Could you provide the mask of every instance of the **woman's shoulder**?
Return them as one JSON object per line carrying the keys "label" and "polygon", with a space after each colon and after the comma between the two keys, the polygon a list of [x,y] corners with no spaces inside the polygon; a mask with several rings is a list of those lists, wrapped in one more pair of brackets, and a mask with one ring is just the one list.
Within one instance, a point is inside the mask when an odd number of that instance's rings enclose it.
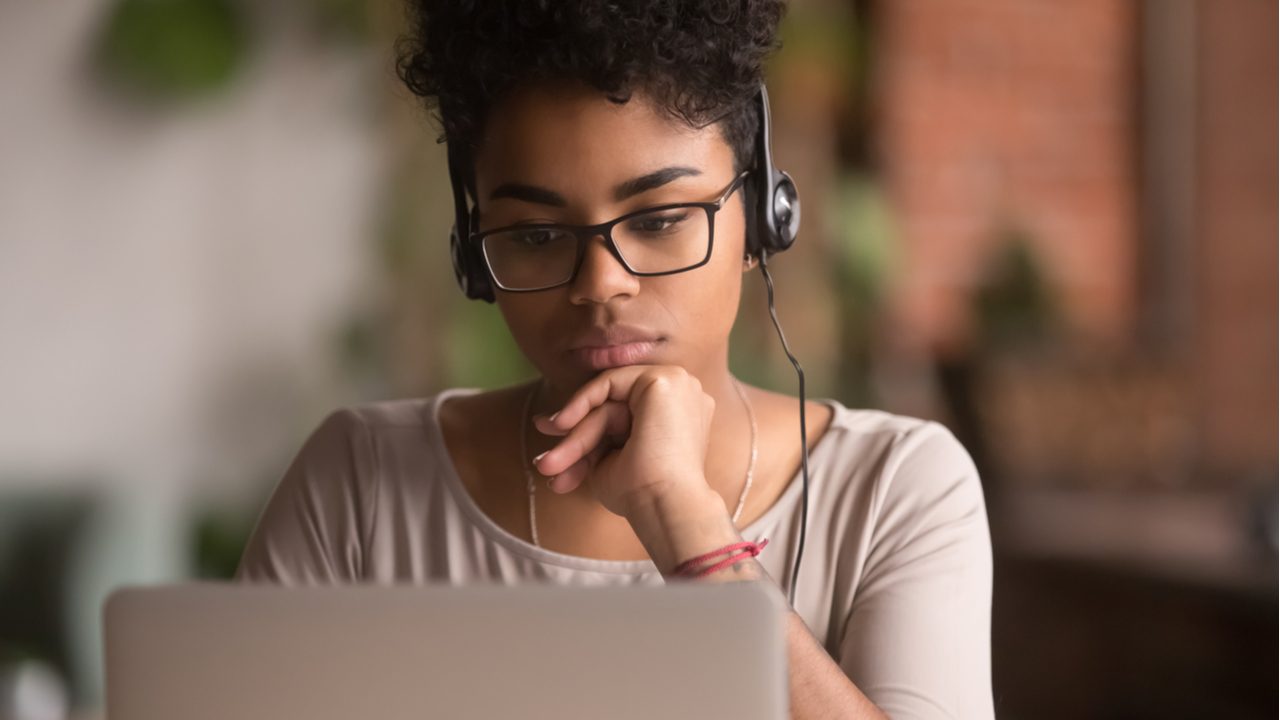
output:
{"label": "woman's shoulder", "polygon": [[332,411],[321,425],[333,424],[350,431],[358,428],[370,431],[410,427],[420,428],[437,424],[442,407],[453,404],[451,400],[472,398],[480,394],[476,389],[452,388],[431,396],[366,402],[339,408]]}
{"label": "woman's shoulder", "polygon": [[495,417],[505,417],[517,412],[528,392],[530,386],[526,384],[486,391],[471,389],[451,389],[429,399],[432,404],[432,422],[438,422],[446,437],[473,437],[486,435]]}
{"label": "woman's shoulder", "polygon": [[347,479],[366,486],[393,479],[388,474],[403,471],[422,477],[432,468],[442,471],[459,468],[464,479],[473,461],[492,452],[495,438],[503,436],[500,419],[505,418],[517,423],[518,407],[529,386],[517,386],[487,392],[466,388],[452,388],[431,396],[362,403],[333,410],[314,430],[295,460],[295,466],[308,469],[319,480],[335,473],[356,476]]}
{"label": "woman's shoulder", "polygon": [[[949,431],[937,422],[879,410],[849,407],[834,399],[810,399],[805,402],[805,411],[808,441],[811,451],[824,444],[840,445],[885,439],[890,440],[911,435],[951,437]],[[775,424],[785,428],[796,428],[800,420],[799,406],[796,397],[754,387],[752,402],[776,420]],[[826,441],[828,433],[833,436],[831,442]]]}
{"label": "woman's shoulder", "polygon": [[313,431],[283,475],[261,517],[243,557],[238,575],[242,579],[308,584],[317,582],[356,581],[371,573],[373,535],[381,509],[393,504],[414,509],[404,516],[421,519],[433,498],[446,497],[440,479],[447,476],[436,424],[436,409],[449,397],[469,394],[475,391],[453,390],[430,397],[366,403],[333,410]]}
{"label": "woman's shoulder", "polygon": [[488,418],[492,417],[496,408],[503,408],[510,404],[510,397],[520,391],[518,387],[488,391],[471,388],[451,388],[430,396],[366,402],[335,409],[322,421],[313,434],[329,438],[365,435],[401,435],[409,439],[427,443],[440,434],[447,436],[470,436],[483,433]]}
{"label": "woman's shoulder", "polygon": [[854,435],[889,435],[898,436],[922,432],[930,433],[939,432],[947,433],[946,427],[935,421],[895,413],[878,409],[849,407],[836,400],[825,399],[818,402],[831,408],[833,413],[831,429]]}
{"label": "woman's shoulder", "polygon": [[970,455],[949,429],[939,422],[877,410],[848,408],[838,403],[830,403],[834,412],[827,434],[810,464],[817,467],[815,489],[810,507],[825,508],[833,532],[843,527],[849,547],[856,547],[877,575],[908,564],[911,559],[938,552],[938,557],[947,556],[947,548],[954,549],[970,560],[989,556],[989,540],[983,487]]}
{"label": "woman's shoulder", "polygon": [[835,400],[822,400],[822,404],[830,408],[833,414],[826,433],[831,436],[831,445],[861,447],[872,444],[894,454],[914,453],[923,450],[948,450],[959,453],[968,458],[967,452],[947,427],[937,421],[898,414],[878,409],[850,408]]}
{"label": "woman's shoulder", "polygon": [[454,398],[468,398],[478,394],[471,389],[450,389],[432,396],[361,403],[335,409],[315,428],[298,453],[289,472],[299,475],[309,484],[331,485],[339,481],[372,490],[374,485],[396,479],[396,470],[412,468],[414,476],[423,477],[425,471],[446,458],[440,420],[443,407],[448,407]]}
{"label": "woman's shoulder", "polygon": [[977,471],[968,452],[949,429],[939,422],[872,409],[850,408],[830,399],[822,402],[832,409],[832,420],[816,451],[830,483],[857,483],[863,485],[884,503],[896,498],[913,497],[917,502],[958,493],[981,502],[981,489]]}

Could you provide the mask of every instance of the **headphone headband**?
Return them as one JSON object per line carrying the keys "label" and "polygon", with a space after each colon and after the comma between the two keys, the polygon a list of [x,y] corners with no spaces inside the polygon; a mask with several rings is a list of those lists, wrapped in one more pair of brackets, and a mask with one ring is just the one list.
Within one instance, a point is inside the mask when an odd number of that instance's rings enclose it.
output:
{"label": "headphone headband", "polygon": [[788,249],[795,241],[799,228],[801,208],[797,189],[790,175],[777,169],[772,160],[770,114],[767,90],[762,82],[757,99],[757,110],[759,118],[759,127],[756,138],[756,161],[753,173],[756,214],[754,232],[748,240],[748,249],[754,255],[763,251],[771,255]]}

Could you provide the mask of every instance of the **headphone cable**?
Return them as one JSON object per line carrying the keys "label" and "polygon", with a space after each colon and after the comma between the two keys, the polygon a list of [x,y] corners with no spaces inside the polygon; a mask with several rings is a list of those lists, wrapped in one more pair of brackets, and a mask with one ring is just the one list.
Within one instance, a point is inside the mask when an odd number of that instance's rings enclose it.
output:
{"label": "headphone cable", "polygon": [[807,512],[809,489],[809,477],[805,403],[805,381],[804,372],[799,362],[790,350],[776,313],[774,303],[774,288],[767,266],[768,250],[761,249],[759,256],[761,270],[766,284],[769,313],[782,345],[785,353],[797,372],[799,381],[800,429],[802,448],[802,491],[800,525],[799,534],[788,594],[790,604],[794,607],[796,586],[806,537]]}

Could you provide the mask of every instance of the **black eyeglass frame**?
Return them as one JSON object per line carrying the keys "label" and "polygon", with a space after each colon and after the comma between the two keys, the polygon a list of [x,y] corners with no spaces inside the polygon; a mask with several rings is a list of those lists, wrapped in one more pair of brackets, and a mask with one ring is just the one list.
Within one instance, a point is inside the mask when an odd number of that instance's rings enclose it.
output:
{"label": "black eyeglass frame", "polygon": [[[710,260],[714,246],[714,216],[735,193],[741,188],[751,172],[746,170],[735,179],[717,201],[698,203],[678,203],[644,208],[600,224],[588,226],[578,226],[553,223],[539,223],[512,225],[469,234],[468,241],[477,247],[478,253],[484,260],[486,270],[495,287],[506,292],[527,293],[544,291],[570,284],[575,280],[590,240],[597,236],[603,237],[610,253],[631,275],[639,277],[653,277],[677,274],[693,270],[706,265]],[[678,269],[659,272],[639,272],[630,266],[612,237],[612,230],[617,224],[636,217],[653,213],[682,208],[700,208],[706,212],[708,221],[708,239],[706,255],[697,263]],[[532,229],[559,229],[574,235],[577,241],[576,253],[573,269],[568,278],[563,281],[541,287],[516,289],[505,287],[496,278],[482,241],[488,236],[504,232]],[[478,214],[473,212],[472,217],[478,221]]]}

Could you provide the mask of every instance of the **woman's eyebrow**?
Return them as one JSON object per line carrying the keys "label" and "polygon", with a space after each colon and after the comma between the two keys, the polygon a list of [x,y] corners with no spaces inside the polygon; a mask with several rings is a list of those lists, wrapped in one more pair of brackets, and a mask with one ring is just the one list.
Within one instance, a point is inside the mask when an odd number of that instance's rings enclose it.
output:
{"label": "woman's eyebrow", "polygon": [[[627,181],[617,186],[614,192],[615,200],[620,202],[639,194],[660,187],[681,177],[698,176],[702,174],[699,169],[683,166],[672,166],[655,171]],[[555,191],[539,187],[517,183],[504,183],[493,190],[490,195],[490,199],[510,198],[530,203],[558,207],[566,207],[567,203],[564,197]]]}
{"label": "woman's eyebrow", "polygon": [[702,175],[701,171],[695,168],[683,166],[672,166],[629,180],[617,186],[614,193],[615,200],[620,202],[639,194],[659,187],[682,177]]}
{"label": "woman's eyebrow", "polygon": [[531,203],[563,208],[567,206],[566,200],[558,193],[544,188],[516,183],[504,183],[491,192],[490,199],[509,198]]}

